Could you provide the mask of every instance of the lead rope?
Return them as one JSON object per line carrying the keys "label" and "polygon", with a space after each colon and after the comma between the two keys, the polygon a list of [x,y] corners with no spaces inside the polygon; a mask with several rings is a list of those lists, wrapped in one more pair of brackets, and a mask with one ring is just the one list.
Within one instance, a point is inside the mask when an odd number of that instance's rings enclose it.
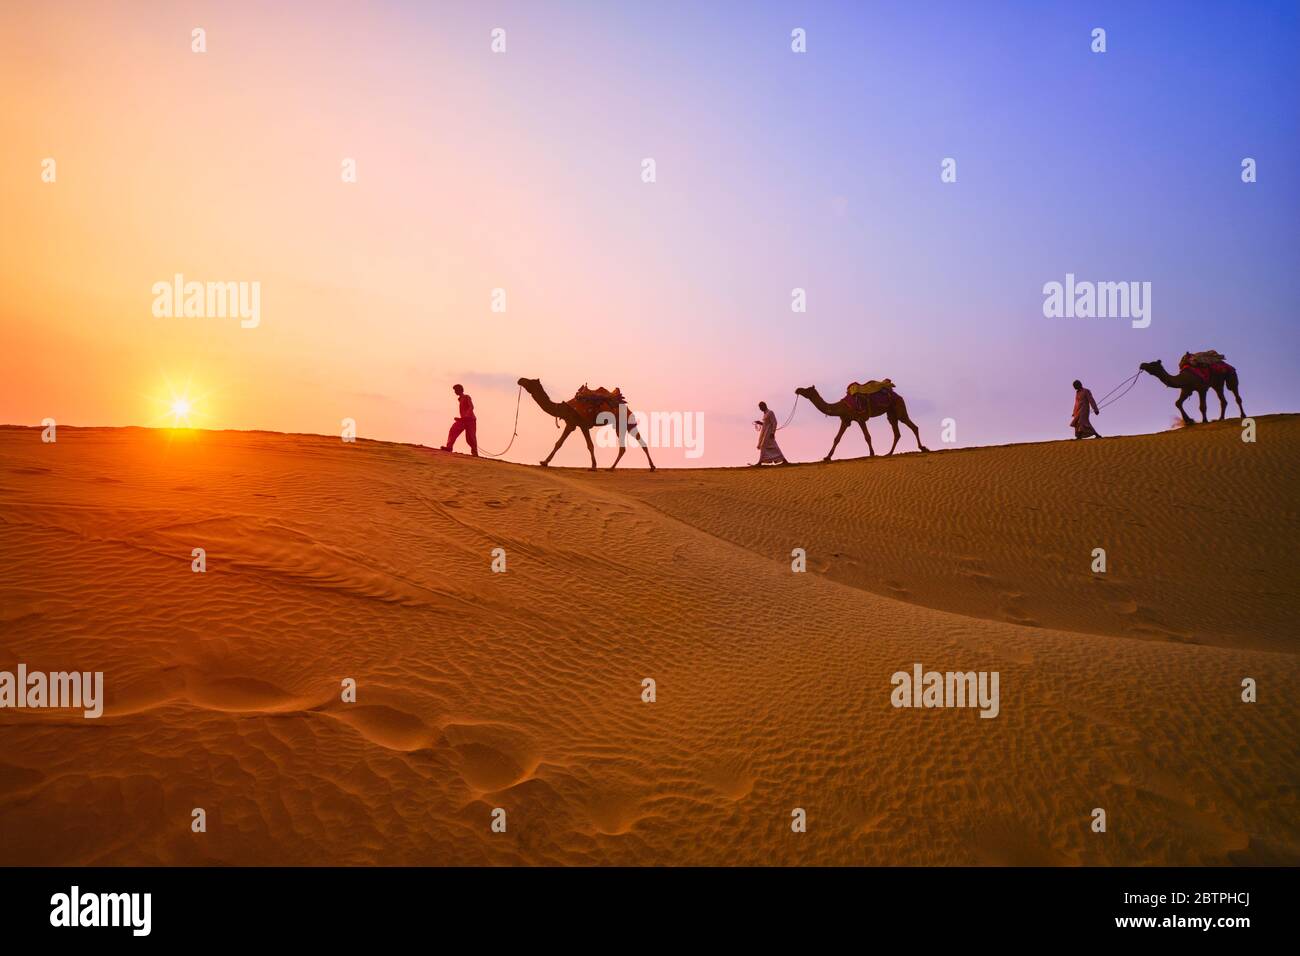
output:
{"label": "lead rope", "polygon": [[[1136,374],[1118,385],[1103,397],[1102,401],[1098,402],[1098,408],[1100,409],[1114,403],[1126,395],[1135,385],[1142,372],[1140,369]],[[1121,388],[1125,389],[1113,398],[1109,397]]]}
{"label": "lead rope", "polygon": [[518,434],[517,428],[522,392],[522,386],[520,386],[517,392],[517,399],[516,410],[512,435],[509,443],[503,451],[499,453],[493,453],[484,451],[480,452],[487,457],[499,458],[509,451],[514,441]]}
{"label": "lead rope", "polygon": [[785,423],[777,427],[777,430],[781,430],[787,427],[793,419],[797,408],[800,396],[796,394],[795,402]]}

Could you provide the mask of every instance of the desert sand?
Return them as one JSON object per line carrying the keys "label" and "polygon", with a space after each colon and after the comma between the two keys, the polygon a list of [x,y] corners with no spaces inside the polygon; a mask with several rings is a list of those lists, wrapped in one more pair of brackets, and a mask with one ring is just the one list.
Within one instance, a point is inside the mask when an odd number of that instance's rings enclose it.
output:
{"label": "desert sand", "polygon": [[[1234,421],[1144,436],[933,452],[773,469],[572,471],[515,465],[394,444],[275,433],[60,428],[54,445],[29,428],[0,428],[0,669],[103,670],[108,704],[98,721],[68,711],[0,710],[0,864],[1239,864],[1300,862],[1300,573],[1296,478],[1300,471],[1300,416],[1266,416],[1252,445]],[[918,662],[928,669],[999,671],[1001,712],[991,720],[970,709],[894,709],[890,676]],[[808,573],[791,572],[792,549],[806,549]],[[1244,677],[1258,681],[1258,702],[1241,701]],[[191,571],[192,548],[206,549],[207,572]],[[791,832],[793,809],[806,810],[807,833]],[[207,832],[191,831],[192,809],[206,810]],[[1107,549],[1107,573],[1091,571],[1096,547]],[[1092,832],[1092,809],[1106,810],[1107,832]],[[493,808],[506,810],[506,833],[491,831]],[[357,681],[356,703],[340,700],[344,679]],[[494,548],[505,549],[507,572],[492,573]],[[643,678],[656,681],[656,701],[642,701]]]}

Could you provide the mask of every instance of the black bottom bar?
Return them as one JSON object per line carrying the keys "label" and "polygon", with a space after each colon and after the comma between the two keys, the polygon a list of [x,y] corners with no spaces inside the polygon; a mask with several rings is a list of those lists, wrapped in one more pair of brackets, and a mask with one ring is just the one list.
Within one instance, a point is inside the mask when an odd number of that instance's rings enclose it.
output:
{"label": "black bottom bar", "polygon": [[[1228,944],[1280,929],[1289,922],[1289,891],[1295,869],[609,869],[176,869],[40,869],[1,870],[0,908],[6,941],[24,937],[78,942],[248,943],[268,939],[335,945],[350,940],[375,946],[382,940],[412,933],[432,944],[453,945],[463,932],[495,948],[503,937],[571,942],[588,938],[609,943],[645,938],[681,941],[683,932],[760,940],[824,938],[828,931],[845,931],[860,940],[911,938],[919,943],[951,939],[971,942],[1108,937],[1146,942],[1198,937]],[[148,936],[135,934],[145,926],[145,896],[104,898],[103,894],[147,894]],[[120,925],[89,927],[70,923],[114,920]]]}

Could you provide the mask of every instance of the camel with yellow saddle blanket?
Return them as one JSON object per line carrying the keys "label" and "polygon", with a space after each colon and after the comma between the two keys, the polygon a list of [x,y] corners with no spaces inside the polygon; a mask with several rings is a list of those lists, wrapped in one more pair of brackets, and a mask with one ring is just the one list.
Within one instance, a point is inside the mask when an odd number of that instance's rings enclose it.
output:
{"label": "camel with yellow saddle blanket", "polygon": [[885,415],[893,430],[894,439],[888,454],[892,454],[900,438],[898,423],[902,422],[912,430],[921,451],[929,450],[921,441],[918,428],[909,418],[904,400],[896,391],[890,379],[850,383],[844,397],[836,403],[827,403],[813,386],[796,389],[796,394],[806,398],[825,415],[839,418],[841,423],[831,448],[823,461],[830,461],[841,438],[852,422],[859,423],[871,456],[875,455],[866,421],[873,417]]}

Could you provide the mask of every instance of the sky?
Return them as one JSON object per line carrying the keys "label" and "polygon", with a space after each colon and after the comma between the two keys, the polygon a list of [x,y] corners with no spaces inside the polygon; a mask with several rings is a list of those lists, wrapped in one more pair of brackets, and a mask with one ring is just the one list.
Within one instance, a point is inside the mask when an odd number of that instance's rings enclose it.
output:
{"label": "sky", "polygon": [[[1300,4],[971,2],[114,3],[7,0],[0,20],[0,423],[166,426],[173,397],[189,399],[193,426],[337,434],[348,417],[361,437],[440,446],[455,413],[454,382],[474,396],[482,449],[499,452],[511,438],[519,377],[539,378],[556,399],[584,384],[621,387],[635,410],[703,416],[703,448],[655,448],[660,466],[732,466],[754,460],[756,402],[765,399],[784,422],[798,386],[815,385],[833,401],[850,381],[891,377],[931,448],[1068,438],[1075,377],[1101,396],[1147,361],[1214,347],[1238,368],[1248,413],[1300,411],[1296,304],[1300,286]],[[1045,317],[1043,286],[1071,273],[1081,281],[1151,283],[1151,319]],[[155,316],[155,283],[185,280],[259,284],[260,318]],[[1147,376],[1094,422],[1105,435],[1170,428],[1175,393]],[[802,402],[779,441],[792,460],[821,459],[838,426]],[[524,395],[510,460],[537,461],[557,439],[555,424]],[[585,464],[586,448],[575,434],[555,463]],[[857,430],[842,440],[840,458],[866,452]],[[872,422],[877,450],[889,448],[889,426]],[[1242,159],[1255,159],[1256,182],[1242,182]],[[1105,29],[1106,52],[1092,52],[1094,28]],[[942,181],[943,160],[955,159],[956,182]],[[806,312],[792,311],[793,289],[805,290]],[[791,50],[793,30],[805,31],[806,53]],[[493,30],[505,30],[505,52],[493,52]],[[493,311],[493,289],[505,290],[505,312]],[[620,467],[644,466],[637,450]]]}

